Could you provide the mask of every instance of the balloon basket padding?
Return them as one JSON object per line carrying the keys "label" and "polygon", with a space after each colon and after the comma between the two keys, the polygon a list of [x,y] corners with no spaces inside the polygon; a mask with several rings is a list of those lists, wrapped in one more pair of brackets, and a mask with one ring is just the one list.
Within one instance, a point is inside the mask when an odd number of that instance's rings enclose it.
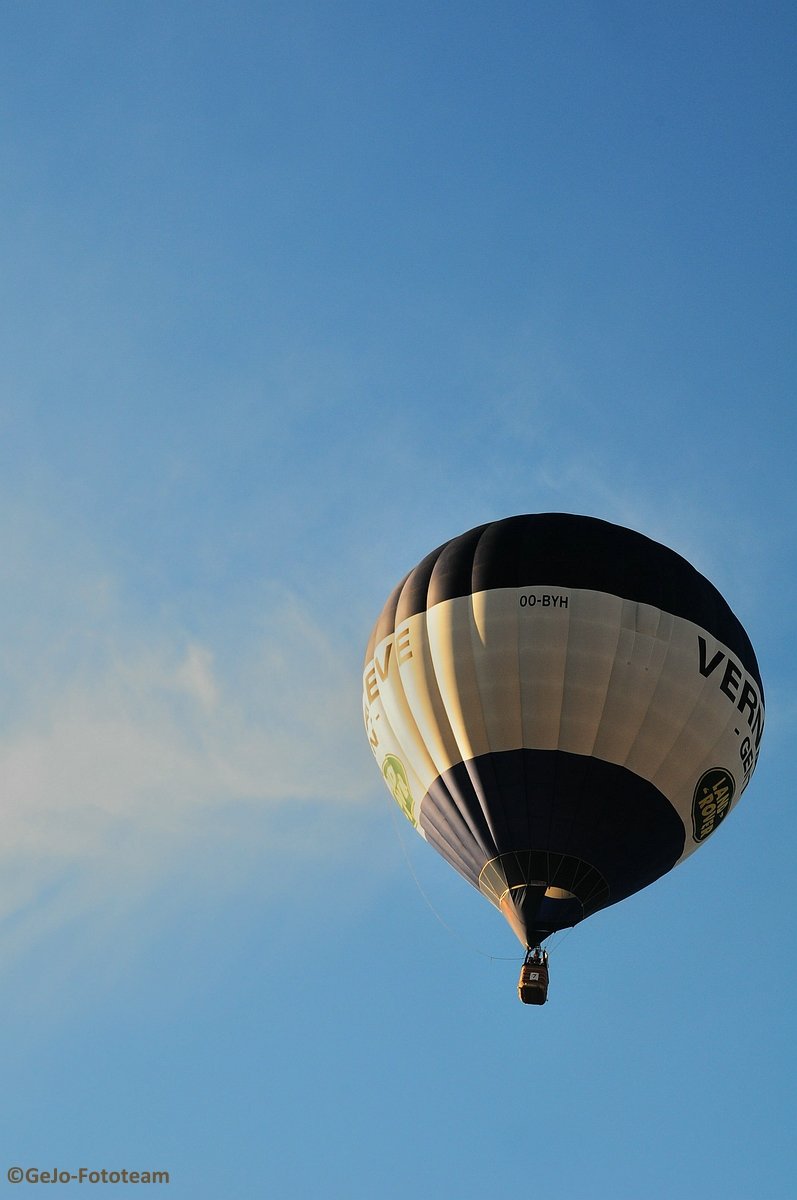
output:
{"label": "balloon basket padding", "polygon": [[544,963],[526,962],[521,969],[518,985],[518,997],[524,1004],[533,1005],[541,1005],[546,1003],[549,981],[548,966]]}

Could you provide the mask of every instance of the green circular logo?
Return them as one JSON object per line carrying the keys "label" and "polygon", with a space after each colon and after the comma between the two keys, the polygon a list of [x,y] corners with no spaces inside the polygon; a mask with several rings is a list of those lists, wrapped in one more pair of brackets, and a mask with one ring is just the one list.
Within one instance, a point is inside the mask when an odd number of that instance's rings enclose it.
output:
{"label": "green circular logo", "polygon": [[405,767],[395,755],[389,754],[384,758],[381,769],[388,787],[396,801],[412,824],[417,825],[413,813],[414,803]]}
{"label": "green circular logo", "polygon": [[711,768],[702,775],[694,791],[692,808],[693,838],[696,842],[702,842],[712,833],[730,810],[736,786],[734,778],[730,771],[723,768]]}

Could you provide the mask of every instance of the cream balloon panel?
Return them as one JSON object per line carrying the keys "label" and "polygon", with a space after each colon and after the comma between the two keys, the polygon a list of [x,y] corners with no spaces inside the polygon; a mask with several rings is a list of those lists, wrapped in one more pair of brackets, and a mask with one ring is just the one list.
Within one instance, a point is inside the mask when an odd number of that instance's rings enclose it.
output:
{"label": "cream balloon panel", "polygon": [[[747,730],[739,710],[718,685],[722,671],[705,672],[718,650],[730,662],[734,654],[693,623],[650,606],[601,592],[551,587],[496,589],[444,601],[402,623],[395,635],[382,640],[364,675],[366,721],[382,740],[377,759],[386,747],[406,764],[416,806],[436,777],[455,764],[483,754],[520,748],[558,750],[595,757],[625,767],[649,781],[671,801],[691,835],[694,791],[702,773],[717,766],[729,770],[737,781],[736,800],[743,788],[739,741]],[[707,662],[700,659],[699,636],[706,642]],[[697,847],[688,835],[683,858]]]}
{"label": "cream balloon panel", "polygon": [[[418,677],[429,683],[434,694],[434,673],[431,661],[423,662],[423,648],[419,639],[413,652],[418,669],[405,680],[399,671],[399,659],[410,652],[402,634],[386,636],[376,647],[374,657],[366,666],[364,674],[363,710],[366,730],[372,750],[389,790],[406,816],[425,840],[426,835],[419,822],[421,803],[432,782],[452,763],[462,761],[438,696],[434,707],[426,699],[426,688],[414,692],[411,685]],[[478,872],[483,864],[483,858],[477,863],[463,861],[460,844],[442,827],[436,831],[439,839],[446,847],[449,860],[469,879]],[[480,844],[478,830],[470,829],[475,843]],[[405,694],[404,682],[410,685],[410,698]],[[489,847],[484,846],[484,856],[490,853]]]}
{"label": "cream balloon panel", "polygon": [[[372,751],[389,789],[405,814],[421,835],[426,837],[418,824],[420,802],[428,789],[429,783],[438,773],[426,750],[426,746],[405,698],[397,667],[392,663],[393,639],[392,635],[377,646],[374,660],[367,665],[364,677],[363,712],[366,731]],[[407,779],[407,798],[394,787],[386,772],[387,765],[393,757],[403,764]],[[380,677],[378,663],[384,663],[385,677]]]}
{"label": "cream balloon panel", "polygon": [[[363,708],[365,725],[372,751],[390,792],[420,835],[426,839],[426,835],[419,822],[421,803],[430,785],[446,767],[440,764],[461,761],[443,709],[438,697],[437,708],[439,722],[434,721],[432,708],[424,704],[422,696],[414,695],[414,706],[408,702],[397,663],[395,637],[390,635],[377,645],[374,657],[366,666],[364,674]],[[484,851],[478,862],[464,859],[461,843],[444,828],[437,828],[436,837],[446,848],[448,859],[469,879],[475,878],[491,849],[483,845],[479,831],[471,826],[472,841]],[[422,671],[409,676],[410,682],[416,674],[433,682],[433,671],[429,661],[426,665],[431,676]],[[419,713],[426,722],[422,733],[415,718]],[[467,814],[462,814],[463,821],[469,825]],[[438,754],[432,758],[429,747]],[[420,647],[417,652],[420,666]]]}

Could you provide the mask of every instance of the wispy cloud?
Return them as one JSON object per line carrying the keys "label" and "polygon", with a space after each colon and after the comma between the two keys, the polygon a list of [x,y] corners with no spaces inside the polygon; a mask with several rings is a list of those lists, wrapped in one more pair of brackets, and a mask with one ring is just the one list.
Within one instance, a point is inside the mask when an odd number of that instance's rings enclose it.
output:
{"label": "wispy cloud", "polygon": [[[42,599],[41,572],[19,558],[15,594],[7,603],[8,669],[0,687],[0,792],[3,822],[0,843],[0,928],[6,950],[81,912],[107,913],[131,903],[161,885],[176,861],[202,860],[196,871],[234,869],[256,844],[266,858],[279,841],[280,858],[324,852],[327,841],[309,819],[292,846],[283,822],[271,845],[269,816],[304,804],[316,811],[349,809],[365,799],[370,779],[359,721],[359,657],[350,647],[338,645],[307,607],[284,589],[274,589],[237,609],[234,633],[196,635],[173,618],[132,619],[118,582],[84,561],[47,568],[49,599]],[[28,585],[32,599],[27,613],[20,599]]]}

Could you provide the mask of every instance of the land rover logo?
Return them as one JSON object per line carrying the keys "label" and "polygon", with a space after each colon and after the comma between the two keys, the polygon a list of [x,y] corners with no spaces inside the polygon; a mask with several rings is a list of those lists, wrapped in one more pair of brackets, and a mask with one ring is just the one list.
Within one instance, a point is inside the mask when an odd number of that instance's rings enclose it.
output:
{"label": "land rover logo", "polygon": [[695,789],[692,808],[693,837],[696,842],[701,842],[709,836],[728,813],[735,791],[735,781],[732,774],[724,768],[712,768],[702,775]]}

